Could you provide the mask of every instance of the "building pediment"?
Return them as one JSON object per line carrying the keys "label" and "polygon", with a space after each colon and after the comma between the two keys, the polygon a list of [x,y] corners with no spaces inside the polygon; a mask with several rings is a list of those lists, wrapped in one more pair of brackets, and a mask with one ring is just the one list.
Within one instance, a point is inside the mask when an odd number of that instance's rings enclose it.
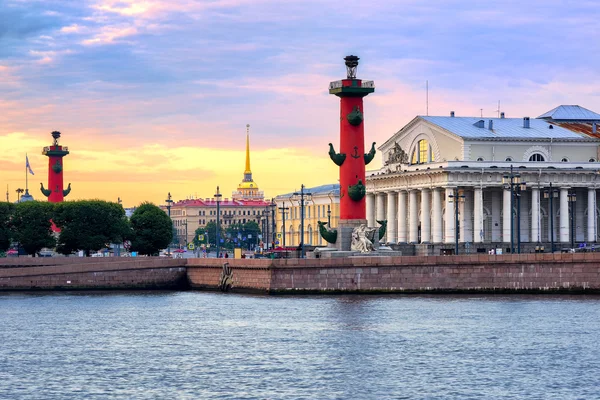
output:
{"label": "building pediment", "polygon": [[392,137],[379,147],[382,157],[383,167],[387,166],[393,169],[398,165],[407,164],[423,163],[453,160],[462,158],[463,139],[460,137],[420,117],[416,117],[412,121],[399,131],[395,133]]}

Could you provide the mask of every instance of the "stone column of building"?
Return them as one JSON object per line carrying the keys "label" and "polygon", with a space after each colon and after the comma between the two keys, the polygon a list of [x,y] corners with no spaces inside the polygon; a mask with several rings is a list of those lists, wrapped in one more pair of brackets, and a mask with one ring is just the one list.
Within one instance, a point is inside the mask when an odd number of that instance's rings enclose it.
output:
{"label": "stone column of building", "polygon": [[502,231],[503,233],[502,237],[502,241],[506,243],[511,243],[511,220],[512,216],[511,203],[511,192],[508,190],[503,190],[503,220]]}
{"label": "stone column of building", "polygon": [[431,243],[431,218],[430,189],[422,189],[421,192],[421,243]]}
{"label": "stone column of building", "polygon": [[483,242],[484,235],[483,228],[483,189],[480,187],[474,189],[474,227],[473,231],[474,235],[474,242],[479,243]]}
{"label": "stone column of building", "polygon": [[450,187],[445,187],[445,222],[444,243],[454,243],[455,239],[455,214],[453,198],[449,196],[454,194],[454,188]]}
{"label": "stone column of building", "polygon": [[533,187],[531,193],[531,237],[530,242],[537,243],[541,242],[540,219],[540,192],[538,187]]}
{"label": "stone column of building", "polygon": [[387,193],[387,221],[386,242],[391,243],[397,243],[397,239],[396,234],[397,230],[396,211],[397,202],[396,199],[396,192],[391,191]]}
{"label": "stone column of building", "polygon": [[[584,191],[583,188],[578,188],[573,190],[575,190],[578,201],[572,204],[574,212],[574,226],[573,230],[575,235],[575,242],[584,242],[587,236],[585,231],[586,219],[585,213],[584,194],[583,196]],[[571,221],[570,216],[568,221]]]}
{"label": "stone column of building", "polygon": [[559,223],[559,241],[563,243],[569,242],[569,217],[568,196],[568,192],[569,188],[561,187],[559,197],[560,208]]}
{"label": "stone column of building", "polygon": [[490,190],[491,200],[491,216],[492,220],[491,227],[491,242],[502,242],[502,220],[501,216],[502,210],[502,192],[495,190]]}
{"label": "stone column of building", "polygon": [[433,217],[431,222],[432,236],[432,243],[442,243],[443,239],[442,224],[442,211],[441,192],[441,188],[434,188],[432,191],[432,201]]}
{"label": "stone column of building", "polygon": [[[377,193],[376,194],[376,222],[377,220],[381,221],[385,219],[385,201],[386,193],[384,192],[379,192]],[[374,227],[378,227],[379,226],[375,221]]]}
{"label": "stone column of building", "polygon": [[[529,211],[531,207],[531,199],[527,192],[521,192],[519,216],[520,222],[520,232],[519,232],[521,243],[530,242],[532,241],[530,233],[531,233],[531,227],[529,219]],[[515,206],[518,206],[517,201]],[[515,230],[517,225],[515,223]]]}
{"label": "stone column of building", "polygon": [[596,192],[595,188],[588,188],[588,204],[587,227],[587,242],[596,242],[596,219],[597,221],[596,212]]}
{"label": "stone column of building", "polygon": [[370,228],[376,226],[375,217],[375,193],[367,193],[366,196],[366,210],[367,224]]}
{"label": "stone column of building", "polygon": [[418,209],[417,190],[410,190],[409,193],[409,243],[417,243],[418,239]]}
{"label": "stone column of building", "polygon": [[398,209],[397,216],[398,214],[397,223],[397,230],[398,234],[397,239],[398,243],[407,243],[407,192],[403,190],[398,192]]}
{"label": "stone column of building", "polygon": [[460,214],[460,235],[459,240],[461,243],[472,242],[473,240],[473,192],[469,190],[463,190],[462,194],[463,196],[459,202]]}

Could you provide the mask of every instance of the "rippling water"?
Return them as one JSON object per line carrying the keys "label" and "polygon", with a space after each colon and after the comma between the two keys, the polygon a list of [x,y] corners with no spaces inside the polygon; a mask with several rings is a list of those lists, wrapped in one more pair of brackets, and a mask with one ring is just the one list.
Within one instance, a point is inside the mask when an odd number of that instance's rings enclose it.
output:
{"label": "rippling water", "polygon": [[501,296],[358,296],[274,297],[194,292],[66,292],[37,294],[0,294],[0,399],[8,399],[372,399],[600,399],[600,297]]}

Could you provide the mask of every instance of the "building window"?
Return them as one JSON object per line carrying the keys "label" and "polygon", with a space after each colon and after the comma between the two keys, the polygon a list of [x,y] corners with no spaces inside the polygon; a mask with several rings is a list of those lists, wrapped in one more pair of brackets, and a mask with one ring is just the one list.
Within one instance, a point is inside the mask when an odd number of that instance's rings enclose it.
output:
{"label": "building window", "polygon": [[512,162],[513,161],[512,157],[508,157],[504,160],[507,162]]}
{"label": "building window", "polygon": [[537,162],[541,162],[545,161],[545,159],[543,155],[538,153],[535,153],[530,156],[529,161]]}
{"label": "building window", "polygon": [[429,146],[430,162],[434,162],[435,161],[435,157],[433,152],[431,146]]}
{"label": "building window", "polygon": [[597,161],[593,158],[591,158],[590,157],[589,162],[595,162]]}
{"label": "building window", "polygon": [[477,161],[483,161],[485,160],[481,157],[477,158]]}
{"label": "building window", "polygon": [[419,163],[423,163],[427,161],[428,144],[426,140],[421,140],[418,142],[419,148]]}

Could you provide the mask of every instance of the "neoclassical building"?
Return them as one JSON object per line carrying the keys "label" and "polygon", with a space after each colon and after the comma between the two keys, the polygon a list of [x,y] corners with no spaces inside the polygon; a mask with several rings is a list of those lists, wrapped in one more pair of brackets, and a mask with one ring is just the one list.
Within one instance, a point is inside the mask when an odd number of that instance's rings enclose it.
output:
{"label": "neoclassical building", "polygon": [[[535,245],[549,251],[552,234],[557,248],[569,246],[571,242],[592,244],[598,241],[598,207],[596,198],[600,169],[600,134],[598,130],[600,115],[582,107],[562,105],[536,118],[505,118],[504,112],[497,118],[460,117],[451,112],[449,116],[417,116],[378,148],[382,156],[382,168],[367,172],[367,215],[369,226],[378,226],[375,220],[388,220],[387,232],[383,240],[390,243],[430,244],[433,251],[452,249],[457,236],[462,249],[473,252],[499,247],[509,251],[510,242],[521,242],[528,252]],[[513,185],[510,191],[505,183],[512,176],[515,183],[519,180],[526,185]],[[455,207],[455,199],[458,203],[458,214]]]}
{"label": "neoclassical building", "polygon": [[304,244],[308,246],[326,246],[327,244],[319,234],[318,221],[329,223],[331,228],[337,228],[339,220],[340,196],[339,184],[328,184],[304,189],[306,194],[304,209],[304,230],[302,234],[302,210],[300,197],[294,193],[281,194],[275,197],[274,201],[277,205],[276,223],[279,246],[283,246],[285,236],[285,247],[297,247],[301,242],[301,238],[304,237]]}

